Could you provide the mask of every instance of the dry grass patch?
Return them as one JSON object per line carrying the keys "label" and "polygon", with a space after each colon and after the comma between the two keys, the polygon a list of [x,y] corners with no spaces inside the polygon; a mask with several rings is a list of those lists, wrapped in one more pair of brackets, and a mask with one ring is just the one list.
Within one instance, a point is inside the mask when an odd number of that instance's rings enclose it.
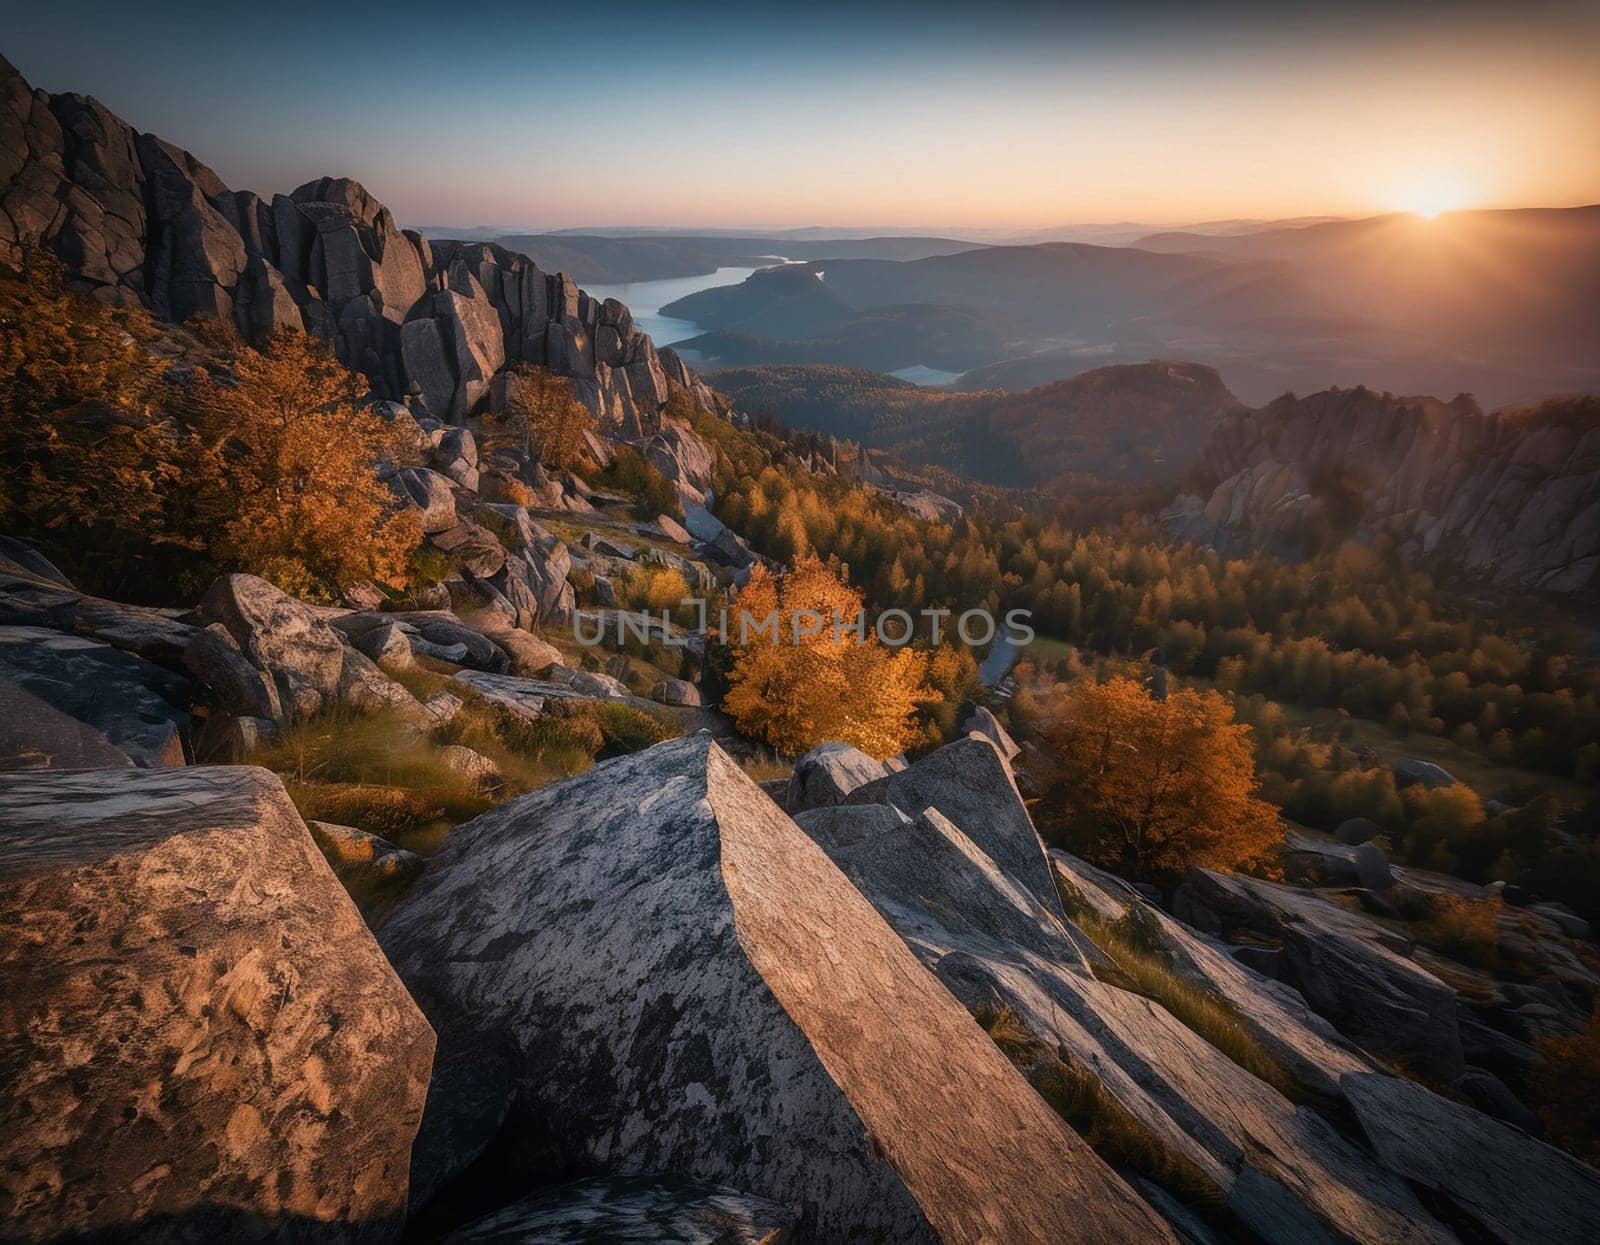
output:
{"label": "dry grass patch", "polygon": [[1052,1052],[1032,1034],[1009,1005],[978,1007],[973,1015],[999,1048],[1025,1076],[1055,1112],[1109,1164],[1151,1180],[1188,1205],[1218,1211],[1226,1207],[1226,1195],[1193,1160],[1140,1122],[1086,1069],[1079,1067],[1066,1051]]}
{"label": "dry grass patch", "polygon": [[1439,894],[1432,899],[1432,914],[1412,927],[1413,934],[1422,944],[1471,966],[1489,970],[1498,968],[1500,960],[1500,919],[1505,906],[1498,896],[1479,900],[1450,894]]}
{"label": "dry grass patch", "polygon": [[1305,1098],[1281,1063],[1268,1051],[1234,1007],[1224,999],[1179,975],[1167,960],[1166,935],[1156,917],[1139,904],[1130,904],[1122,916],[1112,921],[1093,908],[1071,884],[1052,869],[1067,916],[1114,962],[1115,968],[1096,971],[1102,980],[1158,1002],[1175,1018],[1245,1070],[1290,1098]]}

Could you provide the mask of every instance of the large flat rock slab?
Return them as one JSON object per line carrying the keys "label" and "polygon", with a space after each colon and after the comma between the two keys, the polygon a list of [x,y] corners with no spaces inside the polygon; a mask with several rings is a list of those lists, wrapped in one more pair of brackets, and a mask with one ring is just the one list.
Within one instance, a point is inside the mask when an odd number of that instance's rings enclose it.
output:
{"label": "large flat rock slab", "polygon": [[664,1172],[739,1189],[798,1211],[801,1239],[883,1241],[1141,1241],[1170,1239],[1162,1221],[1050,1110],[961,1007],[825,855],[706,735],[663,743],[505,804],[459,829],[382,933],[383,944],[440,1035],[440,1054],[413,1175],[420,1193],[458,1173],[497,1135],[603,1171]]}
{"label": "large flat rock slab", "polygon": [[276,777],[258,768],[187,768],[0,775],[0,1206],[7,1240],[40,1241],[74,1233],[146,1239],[233,1240],[273,1235],[305,1240],[387,1240],[395,1234],[406,1203],[408,1159],[428,1083],[434,1037],[315,845]]}
{"label": "large flat rock slab", "polygon": [[1273,1057],[1297,1083],[1326,1098],[1338,1098],[1340,1079],[1345,1073],[1375,1071],[1380,1066],[1315,1012],[1295,989],[1244,966],[1219,945],[1148,904],[1120,879],[1062,851],[1052,851],[1049,858],[1058,872],[1104,919],[1118,919],[1131,904],[1137,904],[1160,932],[1164,957],[1175,973],[1227,1003]]}
{"label": "large flat rock slab", "polygon": [[1410,1082],[1374,1074],[1351,1074],[1343,1078],[1343,1089],[1360,1125],[1386,1163],[1414,1183],[1448,1199],[1487,1239],[1517,1245],[1600,1240],[1600,1172],[1516,1129]]}
{"label": "large flat rock slab", "polygon": [[[0,677],[10,685],[0,698],[11,711],[0,717],[0,755],[9,769],[41,769],[83,764],[127,764],[149,769],[185,765],[191,689],[186,679],[143,659],[96,640],[39,627],[0,625]],[[27,706],[40,701],[53,712],[30,717]]]}
{"label": "large flat rock slab", "polygon": [[1252,878],[1194,868],[1176,894],[1176,915],[1209,932],[1229,935],[1239,932],[1281,941],[1280,979],[1295,988],[1317,1012],[1362,1048],[1382,1055],[1404,1059],[1449,1081],[1460,1075],[1464,1067],[1455,990],[1411,959],[1409,940],[1314,892]]}

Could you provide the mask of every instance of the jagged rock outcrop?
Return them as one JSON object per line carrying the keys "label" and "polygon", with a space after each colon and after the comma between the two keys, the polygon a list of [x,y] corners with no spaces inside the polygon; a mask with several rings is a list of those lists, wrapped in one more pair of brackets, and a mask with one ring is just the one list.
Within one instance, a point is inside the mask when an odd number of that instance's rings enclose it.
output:
{"label": "jagged rock outcrop", "polygon": [[412,399],[436,417],[453,421],[496,398],[496,378],[509,363],[541,364],[569,377],[606,432],[631,437],[651,436],[672,382],[683,386],[708,410],[715,399],[674,354],[660,355],[620,302],[594,300],[565,275],[544,273],[527,257],[487,243],[434,242],[398,226],[389,210],[351,179],[325,177],[269,198],[231,189],[195,157],[130,126],[91,98],[33,90],[11,64],[0,58],[0,252],[13,253],[24,244],[40,244],[62,259],[75,286],[113,303],[144,306],[173,321],[200,315],[230,320],[250,339],[260,340],[280,326],[300,327],[329,339],[343,362],[366,376],[380,397]]}
{"label": "jagged rock outcrop", "polygon": [[1187,496],[1165,514],[1180,535],[1228,549],[1253,545],[1292,553],[1330,535],[1389,533],[1409,560],[1455,570],[1506,590],[1540,590],[1590,600],[1600,591],[1600,424],[1593,399],[1553,401],[1524,414],[1482,414],[1470,400],[1399,397],[1358,388],[1283,399],[1257,411],[1232,414],[1218,423],[1204,457],[1205,470],[1217,482],[1208,497]]}
{"label": "jagged rock outcrop", "polygon": [[451,1245],[763,1245],[787,1245],[797,1216],[785,1207],[730,1189],[637,1177],[588,1179],[560,1186],[505,1207],[450,1234],[446,1239]]}
{"label": "jagged rock outcrop", "polygon": [[1170,1240],[1162,1222],[1058,1119],[829,860],[705,735],[659,745],[501,806],[454,833],[428,873],[383,930],[383,946],[440,1034],[440,1053],[413,1174],[423,1191],[461,1171],[495,1136],[551,1147],[571,1160],[624,1173],[663,1171],[744,1190],[798,1211],[801,1235],[813,1239],[1071,1241]]}
{"label": "jagged rock outcrop", "polygon": [[847,797],[848,803],[891,804],[913,818],[929,807],[935,808],[968,835],[994,862],[1050,912],[1060,917],[1062,913],[1049,865],[1009,766],[992,740],[969,736],[946,745],[904,769],[856,788]]}
{"label": "jagged rock outcrop", "polygon": [[[1330,1127],[1212,1047],[1159,1004],[1096,979],[1063,923],[1002,871],[990,856],[934,807],[913,819],[876,827],[873,833],[841,837],[835,828],[820,844],[953,993],[973,1011],[1005,1006],[1040,1046],[1087,1072],[1161,1143],[1189,1160],[1226,1195],[1228,1208],[1261,1239],[1288,1244],[1326,1237],[1384,1245],[1395,1241],[1446,1242],[1452,1239],[1400,1181]],[[1038,843],[1031,825],[1013,824],[1006,831],[1023,839]]]}
{"label": "jagged rock outcrop", "polygon": [[116,770],[0,776],[0,981],[0,1184],[7,1239],[254,1239],[275,1234],[306,1241],[392,1240],[405,1210],[408,1160],[428,1084],[434,1036],[380,951],[275,777],[258,769],[192,768],[160,771]]}

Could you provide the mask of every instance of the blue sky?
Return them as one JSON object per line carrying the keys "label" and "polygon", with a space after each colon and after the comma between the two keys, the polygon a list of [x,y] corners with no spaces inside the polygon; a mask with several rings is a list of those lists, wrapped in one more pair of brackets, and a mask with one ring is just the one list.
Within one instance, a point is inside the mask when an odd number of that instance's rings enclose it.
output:
{"label": "blue sky", "polygon": [[0,0],[0,49],[37,87],[91,93],[136,125],[191,149],[234,186],[280,191],[327,172],[358,177],[407,223],[567,226],[588,224],[1041,226],[1127,217],[1152,222],[1383,210],[1430,197],[1485,205],[1600,200],[1600,4],[1443,5],[1397,17],[1391,5],[887,5],[323,4],[28,4]]}

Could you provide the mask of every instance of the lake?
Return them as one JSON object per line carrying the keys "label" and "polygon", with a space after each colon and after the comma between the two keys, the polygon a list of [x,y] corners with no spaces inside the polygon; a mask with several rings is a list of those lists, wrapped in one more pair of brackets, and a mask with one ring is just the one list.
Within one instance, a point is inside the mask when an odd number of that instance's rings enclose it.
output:
{"label": "lake", "polygon": [[924,387],[947,385],[959,379],[964,373],[941,370],[921,365],[915,365],[890,372],[891,376]]}
{"label": "lake", "polygon": [[[693,322],[660,314],[660,308],[675,300],[706,289],[739,284],[758,269],[754,267],[725,266],[708,273],[694,276],[613,284],[585,284],[582,288],[599,302],[612,297],[628,306],[636,326],[649,335],[657,348],[681,342],[705,331]],[[789,262],[781,257],[771,257],[773,266]]]}

